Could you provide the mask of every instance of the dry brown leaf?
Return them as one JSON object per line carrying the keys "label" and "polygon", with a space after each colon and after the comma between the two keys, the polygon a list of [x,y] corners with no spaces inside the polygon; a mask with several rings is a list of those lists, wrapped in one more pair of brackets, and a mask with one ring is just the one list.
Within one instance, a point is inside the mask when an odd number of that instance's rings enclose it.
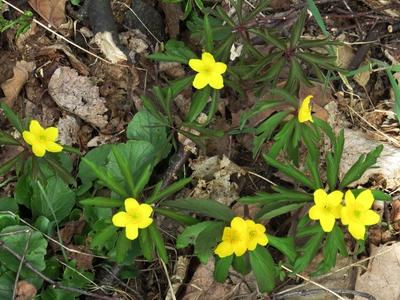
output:
{"label": "dry brown leaf", "polygon": [[79,134],[80,127],[77,120],[74,116],[68,115],[65,116],[61,118],[60,117],[57,127],[59,130],[59,140],[61,144],[66,145],[71,145],[79,143],[79,137],[78,132]]}
{"label": "dry brown leaf", "polygon": [[183,18],[184,15],[180,5],[176,3],[171,3],[161,2],[160,5],[165,15],[166,30],[170,37],[171,38],[175,38],[179,35],[180,31],[180,21],[184,19]]}
{"label": "dry brown leaf", "polygon": [[[400,241],[391,245],[382,245],[378,247],[372,245],[371,258],[368,268],[366,272],[358,275],[355,287],[356,290],[366,292],[380,300],[390,300],[399,299],[400,295]],[[357,296],[353,299],[357,300],[366,299],[362,297]]]}
{"label": "dry brown leaf", "polygon": [[63,24],[65,24],[67,21],[65,10],[65,5],[68,0],[29,0],[28,2],[35,11],[45,20],[50,24],[57,28]]}
{"label": "dry brown leaf", "polygon": [[[337,62],[338,66],[346,69],[348,67],[352,60],[355,55],[355,52],[350,45],[342,45],[337,48]],[[360,86],[365,87],[366,87],[367,84],[370,78],[370,72],[361,72],[356,74],[353,78]],[[368,60],[365,60],[361,65],[360,67],[366,64],[368,64]]]}
{"label": "dry brown leaf", "polygon": [[91,124],[100,128],[104,128],[108,123],[108,119],[105,114],[108,110],[105,104],[105,99],[99,96],[99,89],[88,77],[80,76],[78,75],[77,71],[68,67],[60,67],[55,71],[50,80],[48,85],[49,93],[55,102],[62,108],[86,121]]}
{"label": "dry brown leaf", "polygon": [[23,86],[29,78],[29,73],[31,73],[36,67],[34,62],[18,61],[13,69],[14,74],[13,77],[2,83],[1,87],[5,95],[5,98],[0,100],[6,101],[5,102],[8,106],[12,107],[14,102],[16,98],[19,94]]}
{"label": "dry brown leaf", "polygon": [[29,282],[24,280],[17,282],[17,287],[15,300],[27,300],[32,299],[36,296],[37,290],[35,286]]}

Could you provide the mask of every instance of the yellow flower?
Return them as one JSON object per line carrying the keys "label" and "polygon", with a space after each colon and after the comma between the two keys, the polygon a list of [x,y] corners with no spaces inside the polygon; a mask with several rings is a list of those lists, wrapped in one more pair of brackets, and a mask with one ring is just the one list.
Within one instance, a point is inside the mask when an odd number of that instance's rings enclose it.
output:
{"label": "yellow flower", "polygon": [[348,229],[350,233],[355,239],[359,240],[363,240],[365,235],[365,225],[371,225],[379,223],[380,218],[377,213],[370,209],[374,201],[374,198],[371,190],[366,190],[362,192],[355,198],[351,190],[348,190],[345,195],[345,206],[341,210],[341,220],[343,225],[348,225]]}
{"label": "yellow flower", "polygon": [[305,98],[300,106],[298,113],[298,121],[301,123],[307,122],[308,121],[313,122],[313,119],[311,114],[312,108],[310,102],[313,97],[314,96],[310,95]]}
{"label": "yellow flower", "polygon": [[32,120],[29,127],[29,131],[23,131],[22,135],[26,143],[32,146],[32,152],[38,157],[43,157],[46,151],[53,152],[61,152],[63,149],[63,147],[55,142],[58,137],[58,129],[55,127],[50,127],[45,129],[41,126],[37,120]]}
{"label": "yellow flower", "polygon": [[131,240],[135,240],[138,236],[138,228],[142,229],[148,227],[154,220],[149,216],[152,214],[153,210],[151,206],[147,204],[139,204],[136,199],[131,198],[127,198],[124,203],[125,208],[126,212],[119,212],[114,215],[112,219],[113,224],[118,227],[126,227],[126,237]]}
{"label": "yellow flower", "polygon": [[342,207],[341,202],[343,198],[343,193],[339,191],[334,191],[328,194],[322,189],[319,189],[314,192],[314,199],[315,205],[311,207],[309,211],[309,215],[310,219],[315,220],[319,220],[322,228],[324,232],[331,232],[333,228],[335,223],[335,219],[339,219],[341,216],[341,211]]}
{"label": "yellow flower", "polygon": [[251,251],[255,249],[258,244],[262,245],[263,246],[267,245],[268,241],[267,235],[265,233],[266,229],[264,225],[260,224],[256,224],[254,221],[250,220],[246,220],[247,227],[248,233],[248,242],[247,249]]}
{"label": "yellow flower", "polygon": [[242,256],[246,252],[248,244],[248,236],[247,225],[245,220],[239,217],[234,217],[231,222],[231,227],[225,227],[223,232],[222,241],[223,242],[219,243],[214,252],[221,258],[229,256],[233,254],[237,256]]}
{"label": "yellow flower", "polygon": [[189,66],[195,71],[199,73],[195,77],[193,82],[193,86],[197,89],[201,89],[208,85],[215,89],[221,89],[224,87],[222,74],[227,70],[227,65],[221,62],[215,62],[213,55],[205,51],[202,55],[202,59],[189,59]]}

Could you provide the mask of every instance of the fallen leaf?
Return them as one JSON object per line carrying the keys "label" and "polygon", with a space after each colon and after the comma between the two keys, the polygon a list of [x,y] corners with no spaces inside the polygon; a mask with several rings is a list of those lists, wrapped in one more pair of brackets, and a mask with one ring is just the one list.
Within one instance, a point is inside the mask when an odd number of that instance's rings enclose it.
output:
{"label": "fallen leaf", "polygon": [[78,136],[79,138],[78,133],[79,133],[80,127],[77,120],[74,116],[68,115],[65,116],[59,119],[57,127],[59,130],[59,140],[61,144],[66,145],[70,145],[77,144],[79,143]]}
{"label": "fallen leaf", "polygon": [[[389,245],[382,245],[378,247],[371,245],[371,255],[372,259],[370,261],[366,272],[359,274],[356,281],[355,290],[366,292],[380,300],[388,300],[399,299],[400,295],[400,285],[398,284],[400,280],[400,242]],[[357,296],[353,299],[358,300],[364,299],[366,298]]]}
{"label": "fallen leaf", "polygon": [[68,245],[69,248],[77,251],[78,252],[73,252],[69,251],[68,254],[68,258],[76,260],[77,265],[76,266],[78,270],[89,270],[93,269],[93,255],[91,255],[91,251],[87,246],[83,245]]}
{"label": "fallen leaf", "polygon": [[34,62],[18,61],[13,69],[13,73],[14,73],[13,77],[2,83],[1,86],[5,96],[5,98],[0,100],[3,100],[8,106],[12,107],[15,100],[19,94],[22,88],[27,81],[29,77],[29,75],[36,67]]}
{"label": "fallen leaf", "polygon": [[24,280],[20,281],[19,280],[17,284],[16,295],[15,300],[27,300],[32,299],[36,296],[37,290],[35,286],[29,282]]}
{"label": "fallen leaf", "polygon": [[28,2],[35,11],[45,20],[50,24],[57,28],[63,24],[65,24],[67,21],[65,10],[65,5],[68,0],[29,0]]}
{"label": "fallen leaf", "polygon": [[49,93],[55,102],[63,109],[79,117],[89,123],[100,128],[104,127],[108,124],[108,120],[105,114],[108,110],[105,104],[105,99],[99,96],[99,89],[88,77],[80,76],[78,75],[77,71],[68,67],[60,67],[55,71],[50,80],[48,85]]}
{"label": "fallen leaf", "polygon": [[179,35],[180,31],[180,21],[182,21],[184,16],[183,12],[180,5],[176,3],[174,3],[160,2],[160,5],[165,15],[166,31],[168,34],[170,38],[175,38]]}

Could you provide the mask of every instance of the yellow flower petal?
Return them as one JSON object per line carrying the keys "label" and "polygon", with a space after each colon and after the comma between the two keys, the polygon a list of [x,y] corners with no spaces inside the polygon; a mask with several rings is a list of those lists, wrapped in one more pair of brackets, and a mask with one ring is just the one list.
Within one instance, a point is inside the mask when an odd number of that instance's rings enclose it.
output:
{"label": "yellow flower petal", "polygon": [[140,204],[138,209],[140,213],[143,217],[151,217],[149,216],[153,213],[153,209],[150,205],[146,204]]}
{"label": "yellow flower petal", "polygon": [[207,86],[209,82],[209,78],[206,73],[197,73],[195,77],[192,84],[197,89],[202,89],[206,86]]}
{"label": "yellow flower petal", "polygon": [[325,214],[324,216],[320,218],[320,223],[322,228],[324,232],[331,232],[334,226],[335,222],[335,216],[334,218],[333,214]]}
{"label": "yellow flower petal", "polygon": [[32,146],[32,152],[33,152],[35,156],[39,157],[43,157],[45,155],[46,149],[44,145],[40,143],[34,143]]}
{"label": "yellow flower petal", "polygon": [[232,229],[229,227],[225,227],[223,232],[222,239],[223,241],[230,240],[231,240],[232,233]]}
{"label": "yellow flower petal", "polygon": [[247,250],[252,251],[257,247],[257,243],[258,244],[256,239],[252,239],[248,241],[247,246]]}
{"label": "yellow flower petal", "polygon": [[48,141],[50,141],[54,142],[58,137],[58,128],[54,127],[51,127],[44,129],[44,134],[46,137]]}
{"label": "yellow flower petal", "polygon": [[341,212],[341,221],[343,225],[347,225],[349,224],[351,219],[351,215],[352,211],[347,207],[342,207]]}
{"label": "yellow flower petal", "polygon": [[224,242],[219,243],[214,252],[221,258],[229,256],[233,254],[234,253],[233,248],[231,243],[226,242],[222,241]]}
{"label": "yellow flower petal", "polygon": [[331,212],[335,218],[336,219],[342,218],[341,217],[341,213],[343,206],[341,205],[339,205],[330,209]]}
{"label": "yellow flower petal", "polygon": [[363,209],[361,210],[366,210],[370,209],[374,201],[374,198],[372,193],[371,190],[368,189],[363,191],[357,196],[356,201],[356,203],[357,207]]}
{"label": "yellow flower petal", "polygon": [[202,61],[203,61],[205,66],[208,67],[212,67],[210,68],[214,67],[215,61],[215,60],[212,54],[211,54],[207,52],[203,52],[202,55]]}
{"label": "yellow flower petal", "polygon": [[311,207],[309,211],[309,218],[312,220],[319,220],[323,214],[322,208],[316,205],[315,205]]}
{"label": "yellow flower petal", "polygon": [[243,218],[239,217],[234,217],[231,221],[231,228],[234,229],[241,231],[243,230],[247,230],[247,226],[246,222]]}
{"label": "yellow flower petal", "polygon": [[345,194],[345,200],[346,206],[354,207],[355,205],[355,198],[351,190],[348,190]]}
{"label": "yellow flower petal", "polygon": [[372,225],[377,224],[380,220],[380,216],[375,212],[371,210],[366,210],[368,211],[363,212],[361,219],[364,225]]}
{"label": "yellow flower petal", "polygon": [[236,256],[242,256],[247,250],[247,243],[243,242],[241,243],[236,243],[234,246],[234,252]]}
{"label": "yellow flower petal", "polygon": [[343,199],[343,192],[339,191],[333,191],[327,195],[327,205],[330,207],[336,207],[341,204],[341,203]]}
{"label": "yellow flower petal", "polygon": [[305,98],[300,106],[298,113],[298,121],[301,123],[308,121],[313,122],[313,121],[311,113],[311,107],[310,102],[313,97],[313,96],[310,95]]}
{"label": "yellow flower petal", "polygon": [[259,236],[257,242],[259,244],[263,246],[267,245],[268,243],[268,239],[266,234],[263,234]]}
{"label": "yellow flower petal", "polygon": [[129,220],[129,215],[125,212],[117,212],[112,218],[112,222],[114,226],[119,227],[126,227],[127,224]]}
{"label": "yellow flower petal", "polygon": [[144,217],[146,218],[142,218],[139,222],[138,220],[137,226],[141,229],[145,228],[152,224],[153,220],[152,218]]}
{"label": "yellow flower petal", "polygon": [[320,206],[324,206],[326,204],[327,194],[323,189],[319,189],[315,191],[313,195],[314,195],[314,201],[316,205]]}
{"label": "yellow flower petal", "polygon": [[133,198],[126,198],[124,202],[125,209],[128,214],[132,214],[136,213],[139,208],[139,204],[137,200]]}
{"label": "yellow flower petal", "polygon": [[262,233],[264,233],[266,230],[265,226],[262,224],[255,224],[255,225],[257,232]]}
{"label": "yellow flower petal", "polygon": [[42,134],[43,134],[44,129],[37,120],[32,120],[30,123],[29,130],[33,135],[38,136]]}
{"label": "yellow flower petal", "polygon": [[223,79],[222,75],[215,73],[211,73],[209,80],[209,84],[212,88],[217,89],[222,89],[224,86]]}
{"label": "yellow flower petal", "polygon": [[27,144],[32,145],[37,142],[36,136],[31,133],[32,132],[27,131],[23,131],[22,135],[24,140]]}
{"label": "yellow flower petal", "polygon": [[138,227],[135,225],[131,224],[127,224],[126,229],[126,237],[130,240],[135,240],[138,236]]}
{"label": "yellow flower petal", "polygon": [[60,152],[63,150],[63,147],[60,145],[54,142],[47,142],[44,144],[47,151],[55,153]]}
{"label": "yellow flower petal", "polygon": [[225,73],[227,69],[227,65],[224,63],[220,62],[216,62],[213,69],[215,73],[221,74]]}
{"label": "yellow flower petal", "polygon": [[357,223],[350,223],[348,229],[350,233],[355,239],[360,240],[364,240],[365,234],[365,226],[361,224]]}
{"label": "yellow flower petal", "polygon": [[204,72],[204,70],[205,70],[203,61],[199,59],[190,59],[188,64],[194,71],[199,72]]}

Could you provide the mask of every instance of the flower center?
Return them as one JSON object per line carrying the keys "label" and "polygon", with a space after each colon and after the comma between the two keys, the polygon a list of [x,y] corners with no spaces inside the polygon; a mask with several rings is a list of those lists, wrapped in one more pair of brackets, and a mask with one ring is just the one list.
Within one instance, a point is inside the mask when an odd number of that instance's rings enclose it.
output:
{"label": "flower center", "polygon": [[237,243],[241,241],[241,236],[237,231],[233,230],[232,232],[231,239],[231,243]]}
{"label": "flower center", "polygon": [[359,218],[361,215],[361,211],[355,210],[354,213],[355,218]]}
{"label": "flower center", "polygon": [[42,142],[46,142],[47,140],[47,139],[46,135],[42,134],[40,135],[39,136],[39,141]]}
{"label": "flower center", "polygon": [[254,239],[257,235],[257,234],[256,230],[253,230],[249,231],[249,237],[250,239]]}
{"label": "flower center", "polygon": [[140,213],[136,212],[129,214],[131,222],[136,223],[138,223],[140,221],[141,217]]}

